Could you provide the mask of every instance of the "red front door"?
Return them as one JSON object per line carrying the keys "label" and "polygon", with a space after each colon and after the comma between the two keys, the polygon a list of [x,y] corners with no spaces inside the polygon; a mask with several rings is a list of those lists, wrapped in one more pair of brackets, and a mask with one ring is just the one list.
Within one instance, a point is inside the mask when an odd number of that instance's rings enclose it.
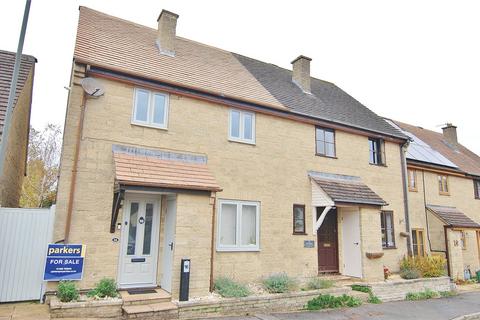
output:
{"label": "red front door", "polygon": [[[321,226],[317,232],[318,263],[318,267],[319,273],[326,272],[339,272],[338,261],[338,244],[337,221],[337,209],[331,209],[327,214]],[[323,207],[317,207],[317,219],[320,216],[324,209]]]}

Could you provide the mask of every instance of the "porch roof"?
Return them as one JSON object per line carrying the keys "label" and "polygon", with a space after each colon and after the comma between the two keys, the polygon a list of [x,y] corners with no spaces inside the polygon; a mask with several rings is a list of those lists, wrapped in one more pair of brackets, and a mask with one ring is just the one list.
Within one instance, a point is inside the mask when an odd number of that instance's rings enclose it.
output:
{"label": "porch roof", "polygon": [[458,209],[454,207],[442,206],[426,204],[426,208],[436,216],[443,222],[448,226],[452,227],[467,228],[480,228],[480,224],[477,223],[463,213]]}
{"label": "porch roof", "polygon": [[363,204],[381,206],[387,205],[387,202],[385,201],[365,184],[361,181],[359,177],[310,171],[309,174],[310,178],[326,193],[336,205],[344,203],[357,204]]}
{"label": "porch roof", "polygon": [[113,145],[113,157],[115,164],[116,181],[122,185],[129,185],[168,188],[193,190],[214,191],[221,191],[220,187],[207,167],[206,156],[176,153],[165,151],[149,150],[132,147]]}

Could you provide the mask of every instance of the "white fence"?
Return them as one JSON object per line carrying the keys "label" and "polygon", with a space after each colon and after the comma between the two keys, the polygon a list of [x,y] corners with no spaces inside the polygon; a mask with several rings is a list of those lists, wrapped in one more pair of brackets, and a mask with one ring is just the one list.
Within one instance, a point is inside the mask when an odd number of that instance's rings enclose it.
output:
{"label": "white fence", "polygon": [[55,216],[55,205],[48,209],[1,208],[0,209],[0,302],[32,300],[40,300],[44,294],[45,288],[43,280],[43,275],[47,244],[52,241],[54,216]]}

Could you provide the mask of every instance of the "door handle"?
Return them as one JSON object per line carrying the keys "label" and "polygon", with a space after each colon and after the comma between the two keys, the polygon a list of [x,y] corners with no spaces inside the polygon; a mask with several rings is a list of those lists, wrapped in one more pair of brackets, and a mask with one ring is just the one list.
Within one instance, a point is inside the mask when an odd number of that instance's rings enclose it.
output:
{"label": "door handle", "polygon": [[171,251],[173,251],[173,248],[174,244],[175,243],[171,242],[167,245],[170,247]]}
{"label": "door handle", "polygon": [[355,245],[359,245],[359,242],[354,242]]}

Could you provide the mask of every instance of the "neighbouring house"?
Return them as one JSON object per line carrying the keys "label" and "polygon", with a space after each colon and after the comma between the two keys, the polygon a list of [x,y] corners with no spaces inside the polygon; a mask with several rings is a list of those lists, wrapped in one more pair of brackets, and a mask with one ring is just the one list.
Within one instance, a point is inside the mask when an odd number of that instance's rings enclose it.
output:
{"label": "neighbouring house", "polygon": [[[212,289],[212,280],[220,276],[229,276],[241,281],[256,281],[270,273],[284,272],[300,278],[326,273],[338,273],[367,280],[383,280],[383,265],[398,269],[398,262],[408,251],[408,218],[405,212],[404,146],[408,140],[407,136],[333,84],[310,76],[311,59],[303,56],[294,59],[290,70],[176,36],[177,14],[163,10],[158,19],[158,29],[152,29],[81,6],[65,125],[56,214],[55,241],[86,244],[85,272],[79,287],[90,288],[102,277],[114,277],[120,288],[160,286],[178,299],[181,258],[191,259],[190,296],[204,296]],[[100,93],[93,98],[82,89],[82,85]]]}
{"label": "neighbouring house", "polygon": [[443,133],[436,132],[396,121],[394,122],[411,140],[407,153],[408,179],[408,201],[413,251],[414,255],[440,254],[448,258],[448,270],[451,277],[455,279],[464,279],[464,269],[468,269],[473,273],[480,268],[480,190],[480,157],[459,143],[457,137],[456,127],[451,124],[446,124],[443,128]]}
{"label": "neighbouring house", "polygon": [[11,120],[11,124],[9,128],[8,141],[3,141],[2,136],[8,100],[15,61],[15,53],[2,50],[0,50],[0,143],[6,143],[7,147],[5,157],[3,172],[0,173],[0,207],[18,207],[21,193],[23,178],[26,174],[26,167],[28,146],[29,128],[32,98],[32,94],[35,65],[37,61],[33,56],[25,55],[22,56],[15,96],[13,114]]}

